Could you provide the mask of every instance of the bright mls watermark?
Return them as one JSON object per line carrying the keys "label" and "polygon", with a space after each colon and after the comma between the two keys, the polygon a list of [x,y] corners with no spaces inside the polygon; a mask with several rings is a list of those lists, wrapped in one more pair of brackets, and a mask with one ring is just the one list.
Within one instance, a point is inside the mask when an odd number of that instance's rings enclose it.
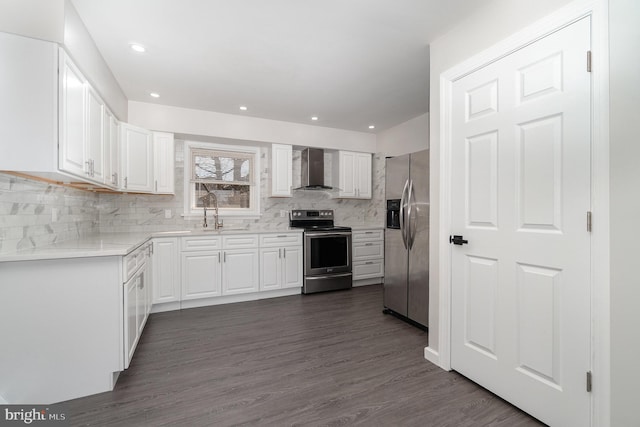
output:
{"label": "bright mls watermark", "polygon": [[61,405],[0,405],[0,426],[16,426],[20,425],[43,426],[68,426],[68,419],[66,411]]}

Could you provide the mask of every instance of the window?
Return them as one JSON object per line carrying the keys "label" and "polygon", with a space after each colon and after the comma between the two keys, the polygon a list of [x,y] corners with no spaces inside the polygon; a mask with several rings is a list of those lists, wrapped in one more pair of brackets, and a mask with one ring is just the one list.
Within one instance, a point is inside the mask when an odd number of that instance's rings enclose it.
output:
{"label": "window", "polygon": [[223,145],[185,141],[185,215],[202,215],[203,203],[207,202],[207,209],[213,208],[207,195],[213,193],[218,202],[220,216],[256,216],[260,214],[259,203],[260,197],[259,172],[259,148],[253,147]]}

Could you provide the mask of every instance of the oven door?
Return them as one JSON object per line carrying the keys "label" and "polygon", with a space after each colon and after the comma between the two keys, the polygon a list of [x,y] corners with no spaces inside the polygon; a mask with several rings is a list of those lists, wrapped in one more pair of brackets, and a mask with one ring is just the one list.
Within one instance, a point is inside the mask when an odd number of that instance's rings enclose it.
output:
{"label": "oven door", "polygon": [[337,273],[351,272],[351,264],[352,260],[351,247],[351,232],[305,232],[304,259],[305,257],[305,276],[323,275]]}

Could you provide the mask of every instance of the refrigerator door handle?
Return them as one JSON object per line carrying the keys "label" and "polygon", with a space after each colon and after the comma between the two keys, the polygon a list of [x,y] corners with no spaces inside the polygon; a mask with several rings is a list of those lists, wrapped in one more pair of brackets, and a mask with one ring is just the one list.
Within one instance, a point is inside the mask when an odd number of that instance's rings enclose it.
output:
{"label": "refrigerator door handle", "polygon": [[405,217],[405,204],[407,195],[407,191],[409,183],[409,178],[405,182],[404,187],[402,193],[400,204],[400,216],[399,214],[400,229],[404,247],[406,249],[408,249],[407,242],[407,231]]}
{"label": "refrigerator door handle", "polygon": [[412,217],[414,213],[413,207],[415,196],[414,198],[413,180],[411,179],[409,184],[407,202],[408,207],[407,218],[407,245],[409,250],[412,249],[415,236],[415,232],[412,228]]}

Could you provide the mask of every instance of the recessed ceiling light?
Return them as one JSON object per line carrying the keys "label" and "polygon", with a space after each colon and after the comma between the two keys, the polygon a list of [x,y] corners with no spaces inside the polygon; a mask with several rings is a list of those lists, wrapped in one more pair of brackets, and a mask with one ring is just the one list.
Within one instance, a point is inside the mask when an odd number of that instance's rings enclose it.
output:
{"label": "recessed ceiling light", "polygon": [[238,108],[243,111],[247,111],[248,109],[248,107],[243,105]]}
{"label": "recessed ceiling light", "polygon": [[375,129],[375,125],[369,125],[368,128],[371,129]]}
{"label": "recessed ceiling light", "polygon": [[158,98],[161,96],[157,93],[153,92],[149,94],[149,95],[154,98]]}
{"label": "recessed ceiling light", "polygon": [[318,120],[318,116],[312,116],[311,119],[312,121],[316,121]]}
{"label": "recessed ceiling light", "polygon": [[146,49],[143,45],[135,43],[131,43],[130,46],[131,49],[136,52],[140,53],[144,53],[146,50]]}

